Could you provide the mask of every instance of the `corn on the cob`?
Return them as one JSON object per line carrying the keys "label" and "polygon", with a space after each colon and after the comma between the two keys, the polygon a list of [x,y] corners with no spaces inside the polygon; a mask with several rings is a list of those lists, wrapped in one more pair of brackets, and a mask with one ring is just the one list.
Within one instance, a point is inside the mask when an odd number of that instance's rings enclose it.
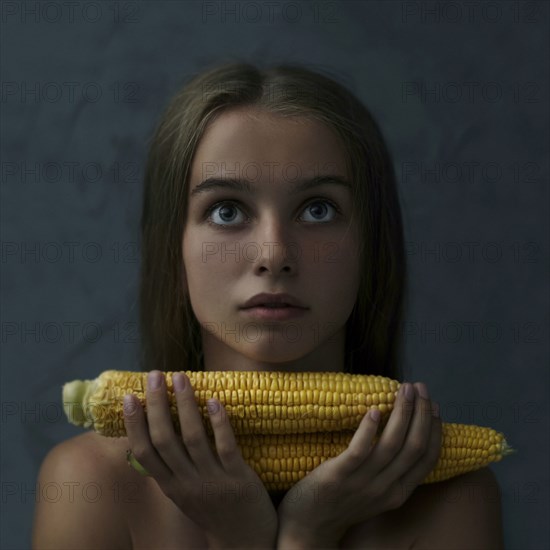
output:
{"label": "corn on the cob", "polygon": [[[355,430],[366,413],[372,408],[377,408],[383,413],[390,413],[400,384],[396,381],[379,376],[321,372],[235,371],[185,371],[194,389],[195,397],[206,427],[210,427],[207,410],[207,399],[214,397],[223,404],[235,434],[259,433],[268,434],[303,433],[347,430]],[[126,435],[123,413],[123,396],[128,393],[136,395],[146,411],[145,391],[147,372],[104,371],[96,380],[78,380],[65,384],[63,388],[63,399],[65,411],[70,421],[76,425],[94,429],[99,434],[111,437],[121,437]],[[179,430],[179,420],[172,382],[172,372],[165,372],[165,378],[173,423]]]}
{"label": "corn on the cob", "polygon": [[[236,371],[198,372],[186,371],[195,393],[195,397],[212,445],[213,436],[206,405],[207,398],[215,397],[224,405],[244,459],[256,472],[270,491],[287,490],[325,460],[339,455],[346,449],[361,420],[369,409],[377,407],[382,413],[377,440],[391,412],[400,385],[397,381],[379,376],[320,372]],[[111,437],[126,436],[122,410],[123,395],[135,393],[146,410],[145,392],[147,372],[106,371],[93,381],[76,380],[63,386],[63,398],[66,415],[73,424],[92,428],[100,434]],[[442,423],[442,449],[436,466],[422,483],[433,483],[481,468],[513,452],[502,434],[490,428],[473,425]],[[180,428],[172,382],[172,372],[166,372],[165,377],[173,421],[176,428]]]}
{"label": "corn on the cob", "polygon": [[[354,435],[352,431],[337,432],[275,435],[246,435],[236,436],[237,442],[245,460],[257,473],[269,491],[287,490],[327,459],[335,457],[345,451]],[[486,466],[490,463],[500,461],[502,457],[513,452],[508,446],[503,435],[490,428],[472,425],[443,423],[441,451],[439,458],[432,472],[421,483],[426,484],[442,481]],[[374,440],[374,445],[379,440],[378,435]]]}

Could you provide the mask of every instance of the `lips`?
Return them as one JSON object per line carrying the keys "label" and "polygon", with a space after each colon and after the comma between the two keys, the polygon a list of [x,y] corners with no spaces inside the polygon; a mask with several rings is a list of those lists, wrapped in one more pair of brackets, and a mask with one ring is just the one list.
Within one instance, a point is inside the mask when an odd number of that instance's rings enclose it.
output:
{"label": "lips", "polygon": [[260,293],[251,298],[241,306],[241,309],[248,309],[258,307],[263,307],[272,309],[291,308],[307,309],[307,307],[297,298],[289,294],[283,293]]}

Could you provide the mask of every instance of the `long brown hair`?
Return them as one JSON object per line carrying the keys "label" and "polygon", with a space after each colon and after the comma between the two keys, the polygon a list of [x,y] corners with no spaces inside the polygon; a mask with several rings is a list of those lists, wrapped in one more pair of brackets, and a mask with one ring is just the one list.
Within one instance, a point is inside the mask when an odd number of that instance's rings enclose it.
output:
{"label": "long brown hair", "polygon": [[338,135],[345,150],[352,177],[353,195],[361,231],[361,276],[358,297],[346,327],[346,348],[345,371],[350,373],[377,374],[402,380],[402,321],[406,282],[406,265],[402,221],[392,160],[378,126],[365,106],[344,86],[331,77],[297,64],[288,64],[262,69],[246,62],[228,62],[203,71],[190,79],[168,104],[153,135],[146,168],[141,226],[141,261],[140,298],[141,370],[203,370],[200,328],[183,288],[182,238],[186,220],[190,167],[194,153],[207,125],[223,112],[235,107],[252,106],[278,115],[312,117],[323,122]]}

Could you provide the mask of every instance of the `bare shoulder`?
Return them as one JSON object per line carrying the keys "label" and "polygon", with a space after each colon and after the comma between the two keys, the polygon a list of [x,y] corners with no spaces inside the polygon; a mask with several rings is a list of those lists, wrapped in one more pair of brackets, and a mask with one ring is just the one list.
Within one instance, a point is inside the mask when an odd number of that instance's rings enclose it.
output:
{"label": "bare shoulder", "polygon": [[99,435],[93,432],[88,432],[69,439],[58,444],[49,451],[42,464],[41,473],[47,471],[51,474],[63,473],[67,476],[69,472],[73,475],[83,479],[88,477],[99,483],[119,480],[128,473],[128,467],[126,461],[127,438],[110,438]]}
{"label": "bare shoulder", "polygon": [[418,486],[414,492],[400,508],[386,512],[369,521],[353,527],[341,542],[341,548],[382,549],[405,549],[439,550],[443,547],[447,550],[474,550],[478,548],[486,550],[504,548],[502,537],[502,525],[500,503],[500,488],[495,475],[488,467],[440,482]]}
{"label": "bare shoulder", "polygon": [[423,486],[420,503],[424,512],[432,521],[419,532],[414,548],[429,550],[444,547],[450,550],[460,550],[468,548],[470,550],[482,549],[489,550],[504,549],[500,486],[494,473],[488,466],[450,479],[444,482]]}
{"label": "bare shoulder", "polygon": [[417,505],[422,506],[424,510],[431,511],[455,510],[459,507],[476,503],[499,502],[501,496],[499,483],[493,471],[487,467],[453,477],[445,481],[419,486],[411,497]]}
{"label": "bare shoulder", "polygon": [[[116,502],[115,495],[117,484],[128,475],[124,451],[125,439],[116,440],[88,432],[60,443],[50,450],[43,461],[38,474],[39,498],[35,508],[32,538],[32,549],[54,548],[58,549],[67,548],[77,549],[105,547],[132,548],[131,542],[122,507]],[[102,525],[102,529],[97,529],[96,525]]]}

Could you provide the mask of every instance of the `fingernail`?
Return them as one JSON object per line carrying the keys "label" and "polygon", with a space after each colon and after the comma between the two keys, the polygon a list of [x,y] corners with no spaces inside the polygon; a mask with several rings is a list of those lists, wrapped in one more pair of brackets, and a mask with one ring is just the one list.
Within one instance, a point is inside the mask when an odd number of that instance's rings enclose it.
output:
{"label": "fingernail", "polygon": [[378,422],[380,418],[381,413],[380,412],[378,409],[372,409],[369,411],[369,415],[372,420],[376,422]]}
{"label": "fingernail", "polygon": [[123,402],[123,406],[124,414],[129,415],[133,414],[134,413],[136,409],[136,405],[134,403],[132,395],[128,394],[124,396]]}
{"label": "fingernail", "polygon": [[215,400],[211,400],[211,399],[207,401],[207,407],[208,413],[212,415],[213,414],[217,413],[219,409],[219,405],[218,404]]}
{"label": "fingernail", "polygon": [[405,400],[410,401],[412,401],[414,397],[414,390],[411,384],[407,383],[404,383],[401,388],[402,395],[404,396]]}
{"label": "fingernail", "polygon": [[433,416],[437,418],[439,418],[440,413],[439,404],[436,402],[432,402],[432,406]]}
{"label": "fingernail", "polygon": [[151,390],[155,390],[159,388],[161,383],[161,373],[158,371],[151,371],[148,375],[148,389]]}
{"label": "fingernail", "polygon": [[423,398],[424,399],[429,399],[429,397],[427,389],[424,383],[417,383],[415,386],[417,390],[419,396]]}
{"label": "fingernail", "polygon": [[184,390],[185,386],[185,380],[183,375],[179,373],[174,373],[173,378],[172,376],[173,386],[175,391],[180,392]]}

